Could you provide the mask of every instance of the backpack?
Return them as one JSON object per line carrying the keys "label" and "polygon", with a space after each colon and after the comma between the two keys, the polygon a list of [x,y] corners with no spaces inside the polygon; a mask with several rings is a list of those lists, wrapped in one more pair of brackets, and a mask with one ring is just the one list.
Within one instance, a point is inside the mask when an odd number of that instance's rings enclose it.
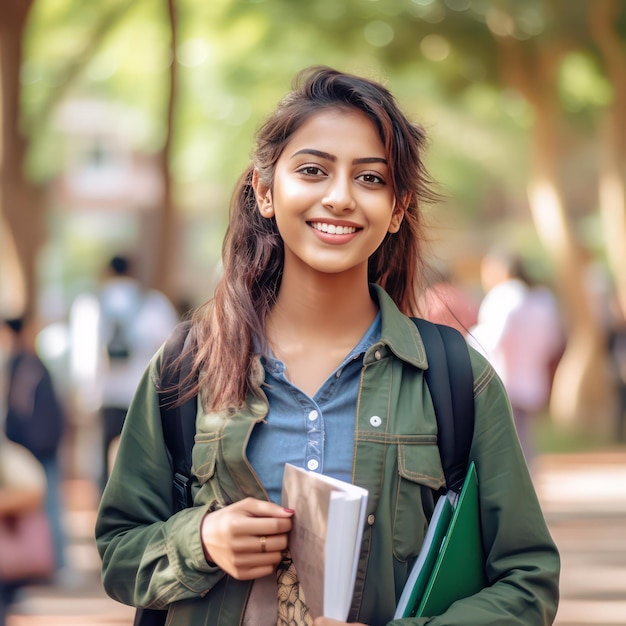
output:
{"label": "backpack", "polygon": [[44,461],[55,456],[62,439],[66,423],[65,411],[55,389],[51,375],[41,359],[34,354],[27,352],[22,352],[10,358],[5,429],[7,438],[25,447],[40,461]]}
{"label": "backpack", "polygon": [[132,284],[122,286],[116,285],[110,286],[103,290],[99,298],[101,311],[105,346],[109,360],[118,364],[126,362],[132,357],[136,341],[135,336],[137,332],[138,322],[137,320],[144,304],[144,293],[137,285],[136,289]]}
{"label": "backpack", "polygon": [[106,346],[108,356],[110,360],[127,360],[131,354],[131,343],[128,330],[128,324],[120,320],[116,320],[112,322],[112,331]]}
{"label": "backpack", "polygon": [[[454,328],[418,318],[411,318],[418,328],[428,355],[429,366],[424,375],[432,399],[438,425],[438,442],[447,489],[460,493],[469,463],[469,452],[473,436],[474,420],[473,376],[468,347],[463,335]],[[191,398],[182,404],[178,404],[179,390],[189,383],[192,360],[192,352],[189,345],[191,322],[186,321],[179,324],[165,344],[161,369],[162,375],[158,391],[164,439],[172,458],[173,468],[173,491],[175,512],[191,506],[191,453],[194,441],[197,406],[196,397]],[[159,626],[165,623],[166,610],[138,609],[135,618],[134,626]]]}

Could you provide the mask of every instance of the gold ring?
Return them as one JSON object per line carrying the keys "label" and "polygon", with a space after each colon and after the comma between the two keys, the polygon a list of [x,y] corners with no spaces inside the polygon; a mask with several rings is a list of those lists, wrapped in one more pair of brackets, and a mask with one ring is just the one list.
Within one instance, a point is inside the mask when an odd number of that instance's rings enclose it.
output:
{"label": "gold ring", "polygon": [[266,543],[267,539],[266,536],[260,536],[261,550],[262,554],[266,552]]}

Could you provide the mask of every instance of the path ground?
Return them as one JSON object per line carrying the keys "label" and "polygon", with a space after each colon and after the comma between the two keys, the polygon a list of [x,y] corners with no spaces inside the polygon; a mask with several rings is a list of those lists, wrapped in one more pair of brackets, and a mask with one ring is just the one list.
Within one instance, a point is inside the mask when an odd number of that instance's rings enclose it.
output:
{"label": "path ground", "polygon": [[[562,556],[561,603],[555,624],[559,626],[626,626],[626,451],[606,451],[602,452],[542,456],[536,461],[535,482],[549,525]],[[75,480],[66,483],[67,523],[70,540],[68,555],[71,566],[57,584],[32,587],[25,590],[6,626],[132,626],[133,609],[108,599],[100,586],[98,557],[92,537],[97,493],[91,483]]]}

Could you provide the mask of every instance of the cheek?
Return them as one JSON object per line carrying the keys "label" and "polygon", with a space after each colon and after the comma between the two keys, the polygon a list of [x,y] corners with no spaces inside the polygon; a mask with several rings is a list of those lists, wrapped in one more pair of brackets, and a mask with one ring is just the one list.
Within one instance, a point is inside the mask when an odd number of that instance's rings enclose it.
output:
{"label": "cheek", "polygon": [[298,180],[291,177],[283,177],[278,184],[275,184],[274,191],[274,195],[275,203],[283,205],[287,209],[303,204],[314,195],[312,186],[303,184]]}

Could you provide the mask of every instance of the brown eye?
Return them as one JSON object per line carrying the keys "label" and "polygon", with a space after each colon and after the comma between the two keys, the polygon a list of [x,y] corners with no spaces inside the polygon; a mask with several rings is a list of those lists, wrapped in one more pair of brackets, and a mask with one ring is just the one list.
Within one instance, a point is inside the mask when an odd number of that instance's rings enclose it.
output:
{"label": "brown eye", "polygon": [[375,174],[371,173],[367,173],[359,176],[358,178],[364,182],[370,184],[377,184],[384,185],[385,181],[379,176]]}
{"label": "brown eye", "polygon": [[303,174],[307,176],[319,176],[324,174],[324,173],[319,167],[315,166],[306,166],[304,167],[299,169],[298,172]]}

